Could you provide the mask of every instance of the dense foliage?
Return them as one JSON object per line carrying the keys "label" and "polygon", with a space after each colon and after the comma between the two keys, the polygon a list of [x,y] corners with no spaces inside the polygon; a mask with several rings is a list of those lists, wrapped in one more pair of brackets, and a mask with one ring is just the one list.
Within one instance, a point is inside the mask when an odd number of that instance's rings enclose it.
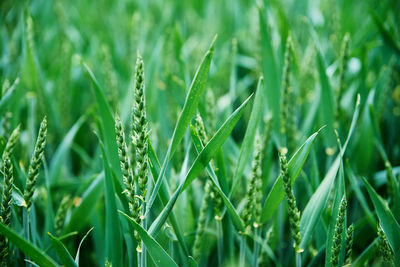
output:
{"label": "dense foliage", "polygon": [[200,1],[196,0],[176,1],[76,1],[6,1],[0,1],[0,169],[1,198],[0,213],[0,265],[5,266],[209,266],[400,266],[400,60],[400,1],[258,1],[240,0]]}

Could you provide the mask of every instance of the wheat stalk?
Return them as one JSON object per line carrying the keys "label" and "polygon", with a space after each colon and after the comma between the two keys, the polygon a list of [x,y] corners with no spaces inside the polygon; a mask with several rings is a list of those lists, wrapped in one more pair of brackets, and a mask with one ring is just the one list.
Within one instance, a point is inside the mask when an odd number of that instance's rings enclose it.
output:
{"label": "wheat stalk", "polygon": [[47,131],[47,120],[45,116],[41,123],[33,155],[31,159],[28,171],[28,174],[26,182],[26,187],[24,193],[24,198],[27,210],[29,210],[31,206],[32,202],[32,198],[35,188],[36,182],[39,172],[39,170],[42,164],[42,160],[44,155],[44,148],[46,143]]}

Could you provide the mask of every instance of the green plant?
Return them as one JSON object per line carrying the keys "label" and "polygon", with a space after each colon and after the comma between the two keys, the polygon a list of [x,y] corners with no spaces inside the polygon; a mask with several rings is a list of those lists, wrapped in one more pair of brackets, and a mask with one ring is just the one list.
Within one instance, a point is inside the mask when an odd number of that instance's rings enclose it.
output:
{"label": "green plant", "polygon": [[2,264],[8,266],[141,266],[227,266],[379,266],[383,265],[400,266],[400,135],[400,82],[399,3],[347,0],[345,4],[339,1],[251,1],[243,0],[197,1],[148,0],[144,1],[38,1],[0,1],[0,188],[1,192],[0,253]]}

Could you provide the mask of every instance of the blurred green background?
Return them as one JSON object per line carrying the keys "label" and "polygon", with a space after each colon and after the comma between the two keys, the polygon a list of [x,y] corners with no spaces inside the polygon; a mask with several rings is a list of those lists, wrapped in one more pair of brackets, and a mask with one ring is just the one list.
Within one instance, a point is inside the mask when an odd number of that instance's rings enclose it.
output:
{"label": "blurred green background", "polygon": [[[314,132],[327,123],[327,116],[322,110],[325,103],[321,97],[327,89],[336,96],[339,85],[340,54],[343,38],[347,32],[350,37],[349,56],[346,77],[346,89],[340,102],[335,104],[334,110],[339,107],[342,113],[337,127],[343,141],[348,131],[357,93],[361,98],[361,113],[356,132],[346,155],[352,170],[360,176],[368,177],[385,196],[386,191],[382,186],[387,178],[380,172],[386,167],[374,143],[376,137],[367,104],[373,104],[385,150],[392,165],[400,166],[400,64],[400,2],[392,0],[382,1],[333,0],[319,1],[261,1],[239,0],[200,1],[196,0],[176,1],[151,0],[147,1],[80,1],[76,0],[62,1],[14,1],[2,0],[0,6],[0,81],[3,86],[1,102],[6,97],[8,85],[18,78],[19,82],[5,104],[0,104],[2,147],[12,130],[21,123],[22,133],[15,157],[23,173],[27,168],[36,138],[38,126],[44,115],[48,117],[48,142],[46,148],[46,160],[50,173],[56,177],[57,183],[52,184],[52,209],[56,210],[62,197],[70,193],[78,203],[83,193],[102,170],[98,141],[96,137],[98,116],[91,83],[81,63],[86,62],[93,70],[103,88],[113,112],[118,113],[129,128],[135,60],[139,50],[145,62],[146,104],[151,139],[159,158],[163,159],[177,119],[196,68],[214,36],[218,34],[213,61],[207,86],[215,94],[218,125],[254,91],[259,77],[264,75],[266,92],[272,88],[280,88],[286,41],[289,32],[294,42],[291,81],[295,94],[294,105],[298,147]],[[307,192],[297,198],[301,210],[333,160],[332,154],[337,152],[333,131],[324,131],[316,143],[305,175],[315,182],[300,184],[298,189]],[[177,204],[185,208],[178,212],[189,240],[193,237],[201,192],[197,189],[184,194]],[[224,147],[228,177],[232,175],[251,110],[246,108],[245,114]],[[101,227],[83,249],[83,261],[104,264]],[[40,188],[36,196],[38,230],[42,232],[47,197],[43,178],[39,178]],[[81,227],[87,230],[90,225],[103,225],[102,202]],[[272,245],[284,267],[294,258],[285,256],[286,249],[290,248],[289,241]],[[171,173],[180,173],[187,146],[183,144],[172,162]],[[373,239],[371,235],[361,235],[371,229],[366,226],[360,233],[355,249],[359,255]],[[263,112],[266,116],[280,102],[265,92]],[[278,165],[270,162],[264,175],[269,186],[278,172]],[[364,215],[353,195],[351,220]],[[54,156],[64,142],[68,145],[58,166],[54,164]],[[321,82],[321,70],[317,59],[320,54],[330,88]],[[206,93],[199,107],[200,112],[205,116],[207,99]],[[242,188],[233,198],[238,206],[244,193]],[[23,174],[17,174],[16,187],[23,188]],[[171,174],[170,186],[174,189],[179,178]],[[269,155],[276,162],[276,153],[271,152],[277,144],[270,144]],[[78,237],[69,242],[69,247],[77,247]],[[263,38],[262,30],[268,32],[268,39]],[[278,235],[287,241],[282,229]],[[279,115],[274,114],[274,123],[279,121]],[[210,255],[209,264],[215,263],[215,259]],[[266,52],[271,45],[272,57]],[[86,232],[79,229],[80,237]],[[333,112],[328,119],[334,119]]]}

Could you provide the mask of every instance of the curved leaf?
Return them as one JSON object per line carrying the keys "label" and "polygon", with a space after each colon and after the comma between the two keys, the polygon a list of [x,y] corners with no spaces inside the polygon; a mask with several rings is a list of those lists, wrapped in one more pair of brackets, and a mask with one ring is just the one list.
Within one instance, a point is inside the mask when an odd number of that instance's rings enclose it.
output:
{"label": "curved leaf", "polygon": [[59,265],[52,259],[48,256],[42,251],[38,248],[20,236],[15,232],[0,222],[0,233],[3,235],[12,243],[17,247],[32,260],[39,265],[43,267],[55,267]]}
{"label": "curved leaf", "polygon": [[[314,141],[317,136],[322,129],[310,136],[296,152],[289,161],[288,166],[292,184],[294,183],[299,175],[302,168],[308,156]],[[280,175],[276,180],[271,190],[268,195],[262,210],[261,218],[261,222],[264,223],[271,218],[279,206],[285,195],[283,187],[283,181]]]}
{"label": "curved leaf", "polygon": [[200,174],[208,164],[225,141],[229,136],[234,127],[240,118],[252,95],[244,101],[240,107],[238,107],[224,123],[201,151],[196,158],[185,178],[168,202],[166,206],[157,218],[150,227],[149,233],[154,236],[159,230],[166,220],[174,205],[179,195],[183,191],[192,183],[194,179],[200,175]]}
{"label": "curved leaf", "polygon": [[186,100],[175,127],[173,135],[171,139],[172,140],[169,146],[156,183],[152,192],[148,200],[146,207],[146,214],[148,213],[152,206],[155,200],[163,180],[166,169],[168,164],[185,133],[190,122],[197,109],[198,104],[203,94],[208,76],[209,71],[213,54],[214,44],[217,36],[215,36],[209,49],[206,53],[200,65],[197,70],[190,87],[186,97]]}
{"label": "curved leaf", "polygon": [[86,113],[80,117],[71,128],[58,147],[56,151],[52,157],[50,166],[49,173],[50,182],[53,183],[55,182],[60,174],[61,168],[65,161],[67,155],[72,144],[74,138],[77,133],[83,124],[86,120],[88,116],[88,113]]}
{"label": "curved leaf", "polygon": [[233,178],[233,183],[232,188],[230,194],[231,195],[233,194],[238,183],[243,174],[243,172],[250,158],[256,133],[258,124],[261,118],[262,113],[263,101],[263,97],[261,93],[263,85],[263,77],[260,77],[258,83],[255,96],[253,105],[250,117],[243,141],[241,145],[240,152]]}
{"label": "curved leaf", "polygon": [[67,267],[77,267],[77,266],[72,257],[62,242],[57,238],[50,233],[48,233],[51,242],[61,262]]}
{"label": "curved leaf", "polygon": [[[329,195],[341,164],[340,155],[338,155],[328,171],[326,175],[312,196],[307,204],[305,209],[301,217],[300,226],[300,231],[302,239],[300,244],[303,249],[305,248],[310,238],[326,204],[328,200]],[[349,141],[355,128],[359,113],[360,107],[360,96],[358,95],[350,129],[343,147],[341,154],[344,155],[346,149]]]}
{"label": "curved leaf", "polygon": [[393,250],[395,258],[395,266],[400,266],[400,226],[396,220],[393,214],[390,210],[387,204],[377,193],[374,189],[368,182],[365,178],[362,177],[362,180],[364,183],[374,206],[379,219],[383,230],[387,238],[389,243]]}

